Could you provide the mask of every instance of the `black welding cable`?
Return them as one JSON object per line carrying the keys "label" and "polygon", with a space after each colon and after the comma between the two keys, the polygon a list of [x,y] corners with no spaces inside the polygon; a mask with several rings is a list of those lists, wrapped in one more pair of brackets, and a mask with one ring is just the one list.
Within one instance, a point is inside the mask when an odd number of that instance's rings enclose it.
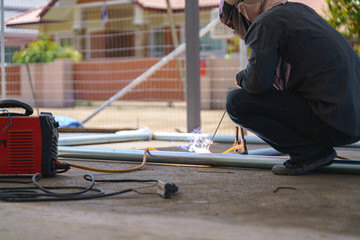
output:
{"label": "black welding cable", "polygon": [[[115,192],[106,194],[103,189],[94,186],[94,182],[159,182],[159,180],[150,179],[150,180],[119,179],[117,180],[96,180],[92,175],[88,174],[84,175],[84,179],[92,182],[88,187],[77,186],[41,186],[37,181],[40,175],[36,174],[32,177],[35,187],[0,188],[0,200],[4,201],[13,202],[29,202],[52,201],[58,201],[81,200],[85,200],[113,196],[131,192],[142,193],[137,190],[141,188],[130,188]],[[49,190],[68,190],[71,189],[82,189],[81,191],[73,193],[57,193]],[[96,193],[90,194],[84,194],[91,191]]]}
{"label": "black welding cable", "polygon": [[32,183],[32,182],[31,180],[27,181],[12,180],[4,179],[6,180],[0,180],[0,183],[12,183],[25,184]]}
{"label": "black welding cable", "polygon": [[[156,186],[157,183],[159,183],[159,180],[153,179],[96,179],[95,182],[104,183],[127,183],[131,182],[142,183],[156,183],[154,184],[149,186],[133,188],[128,190],[130,190],[133,191],[139,194],[152,194],[156,195],[158,193],[154,193],[148,192],[148,193],[137,191],[140,189],[148,188],[154,186]],[[84,175],[84,179],[88,181],[92,181],[91,180],[88,176]],[[115,193],[106,194],[106,196],[118,195],[116,194],[119,194],[115,192]]]}
{"label": "black welding cable", "polygon": [[[7,201],[23,202],[28,201],[53,201],[74,200],[78,200],[89,199],[97,197],[102,197],[106,193],[100,188],[94,187],[95,180],[93,176],[89,174],[88,178],[92,183],[88,186],[45,186],[41,186],[36,180],[41,178],[41,174],[34,174],[32,178],[32,182],[36,187],[18,187],[4,188],[0,188],[0,200]],[[69,193],[58,193],[50,190],[72,190],[74,189],[81,189],[81,191]],[[96,193],[90,194],[83,194],[91,191]]]}
{"label": "black welding cable", "polygon": [[[100,188],[98,188],[94,187],[94,188],[89,191],[91,191],[96,192],[92,194],[72,195],[74,196],[69,195],[65,197],[61,196],[61,197],[35,191],[32,194],[31,192],[27,193],[23,192],[15,193],[9,193],[6,195],[2,195],[0,192],[0,200],[6,201],[9,202],[35,202],[56,201],[61,201],[80,200],[84,200],[103,197],[105,196],[104,191]],[[78,189],[82,187],[80,187],[51,187],[51,189]],[[31,188],[36,190],[36,187]]]}
{"label": "black welding cable", "polygon": [[[0,183],[9,183],[26,184],[33,183],[32,179],[31,181],[32,175],[21,176],[17,175],[0,175]],[[20,179],[30,179],[28,180],[18,180]]]}
{"label": "black welding cable", "polygon": [[[93,189],[95,183],[95,179],[92,175],[88,174],[84,175],[86,176],[90,179],[88,180],[92,183],[87,187],[77,187],[75,188],[79,188],[84,189],[78,192],[66,193],[59,193],[48,190],[51,188],[41,186],[37,181],[37,179],[41,179],[41,174],[39,173],[33,174],[32,181],[37,188],[50,195],[56,196],[58,197],[62,197],[78,195],[85,193]],[[66,187],[61,187],[64,188],[68,188]],[[74,188],[73,186],[72,188]]]}
{"label": "black welding cable", "polygon": [[[138,179],[94,179],[95,182],[109,183],[124,182],[137,182],[142,183],[155,182],[159,182],[159,180],[153,179],[144,179],[146,180]],[[90,175],[84,175],[84,179],[88,181],[92,181],[92,179],[88,176]]]}
{"label": "black welding cable", "polygon": [[25,197],[29,198],[33,197],[37,197],[39,193],[35,188],[1,188],[2,191],[0,193],[0,200],[5,200],[9,198],[21,198]]}
{"label": "black welding cable", "polygon": [[[22,193],[18,193],[17,195],[13,194],[9,194],[3,195],[0,192],[0,200],[6,201],[9,202],[33,202],[56,201],[65,201],[84,200],[88,200],[98,198],[108,197],[122,194],[130,192],[134,192],[139,193],[136,189],[131,189],[131,188],[111,193],[105,194],[103,190],[100,188],[95,187],[90,191],[94,191],[98,193],[90,194],[86,194],[78,195],[63,197],[56,197],[52,195],[38,193],[38,192],[24,194],[24,192]],[[59,189],[61,188],[59,187],[51,187],[51,189]],[[68,189],[72,189],[74,187],[65,187]],[[38,198],[43,196],[47,198]],[[62,190],[64,188],[62,187],[61,187]]]}

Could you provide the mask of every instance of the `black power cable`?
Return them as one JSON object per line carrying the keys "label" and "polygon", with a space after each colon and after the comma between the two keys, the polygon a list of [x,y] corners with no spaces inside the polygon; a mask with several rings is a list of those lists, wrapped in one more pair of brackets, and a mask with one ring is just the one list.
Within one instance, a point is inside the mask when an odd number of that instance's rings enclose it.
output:
{"label": "black power cable", "polygon": [[[10,202],[29,202],[52,201],[86,200],[91,199],[113,196],[131,192],[135,192],[140,193],[134,188],[130,188],[110,193],[106,193],[103,189],[94,186],[95,182],[156,182],[157,190],[157,194],[158,194],[165,198],[169,198],[178,192],[178,187],[174,184],[166,183],[160,180],[153,180],[155,179],[147,180],[124,179],[116,180],[95,180],[94,176],[88,174],[84,175],[84,179],[91,182],[89,186],[41,186],[38,182],[41,178],[41,174],[37,173],[32,176],[32,183],[36,186],[32,187],[16,187],[0,188],[0,200]],[[80,191],[68,193],[62,193],[51,191],[54,190],[73,190],[75,189]]]}

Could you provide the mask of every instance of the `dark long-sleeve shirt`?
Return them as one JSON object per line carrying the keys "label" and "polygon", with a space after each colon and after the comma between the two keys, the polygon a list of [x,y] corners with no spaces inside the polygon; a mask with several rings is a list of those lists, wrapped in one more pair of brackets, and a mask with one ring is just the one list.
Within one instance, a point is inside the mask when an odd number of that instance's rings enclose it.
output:
{"label": "dark long-sleeve shirt", "polygon": [[[313,10],[305,5],[291,2],[283,6],[277,6],[259,15],[251,25],[245,37],[245,43],[252,50],[247,68],[240,72],[237,76],[237,81],[240,86],[249,92],[255,94],[260,94],[273,88],[274,84],[283,87],[281,90],[289,91],[308,100],[311,109],[317,116],[329,125],[349,136],[356,137],[360,136],[360,58],[352,48],[346,39]],[[279,61],[285,68],[286,76],[277,76],[279,68]]]}

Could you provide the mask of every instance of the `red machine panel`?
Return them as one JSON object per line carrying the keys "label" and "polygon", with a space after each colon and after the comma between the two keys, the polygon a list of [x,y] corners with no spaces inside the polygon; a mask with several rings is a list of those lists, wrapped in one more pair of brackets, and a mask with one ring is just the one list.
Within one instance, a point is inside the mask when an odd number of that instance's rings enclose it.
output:
{"label": "red machine panel", "polygon": [[41,167],[42,155],[42,138],[39,117],[25,116],[5,116],[0,118],[0,174],[8,175],[21,174],[28,174],[41,173],[42,171]]}

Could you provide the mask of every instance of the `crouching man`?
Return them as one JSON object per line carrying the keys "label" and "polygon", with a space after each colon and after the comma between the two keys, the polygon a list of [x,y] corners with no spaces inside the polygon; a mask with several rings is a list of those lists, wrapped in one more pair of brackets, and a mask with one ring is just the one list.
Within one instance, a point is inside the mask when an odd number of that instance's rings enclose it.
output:
{"label": "crouching man", "polygon": [[353,143],[360,140],[360,58],[350,45],[347,40],[312,9],[304,4],[279,0],[221,0],[219,14],[221,22],[234,30],[235,34],[245,41],[251,52],[247,67],[236,75],[236,84],[239,88],[231,91],[227,97],[226,109],[233,122],[254,133],[278,151],[289,154],[290,159],[282,165],[275,165],[272,169],[273,173],[281,175],[295,175],[308,173],[322,166],[331,164],[332,160],[337,156],[334,147]]}

